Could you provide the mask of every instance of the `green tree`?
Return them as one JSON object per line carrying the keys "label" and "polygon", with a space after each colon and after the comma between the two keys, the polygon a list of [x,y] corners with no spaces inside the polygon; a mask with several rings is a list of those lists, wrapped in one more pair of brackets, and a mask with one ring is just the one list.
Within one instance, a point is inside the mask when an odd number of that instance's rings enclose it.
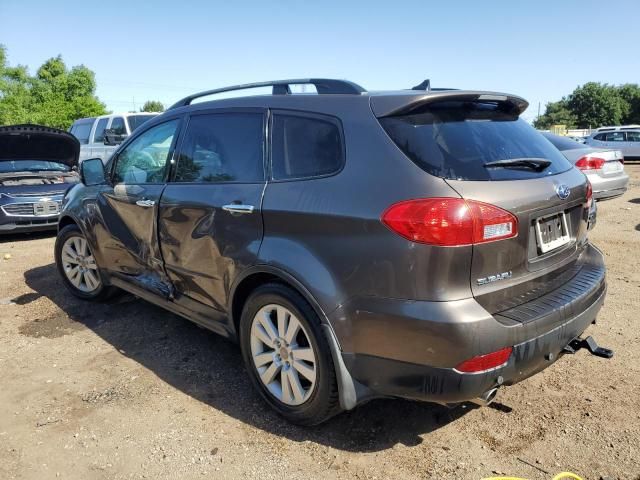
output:
{"label": "green tree", "polygon": [[624,84],[619,87],[619,93],[621,97],[626,104],[626,109],[622,124],[640,124],[640,86],[637,84]]}
{"label": "green tree", "polygon": [[25,66],[9,67],[6,58],[6,49],[0,44],[0,125],[20,123],[34,123],[66,129],[77,118],[100,115],[106,113],[105,105],[95,96],[96,83],[94,73],[84,65],[76,66],[68,70],[61,56],[48,59],[38,70],[35,76],[30,76]]}
{"label": "green tree", "polygon": [[593,82],[589,82],[575,89],[568,99],[568,104],[569,108],[576,118],[578,128],[593,128],[605,125],[616,125],[621,124],[624,115],[628,109],[615,86]]}
{"label": "green tree", "polygon": [[551,102],[546,105],[545,113],[534,121],[534,127],[540,129],[548,129],[553,125],[566,125],[569,129],[575,126],[577,121],[575,116],[569,108],[567,99],[565,98],[557,102]]}
{"label": "green tree", "polygon": [[162,112],[165,110],[164,106],[160,101],[154,100],[148,100],[150,101],[146,101],[140,111],[143,112]]}

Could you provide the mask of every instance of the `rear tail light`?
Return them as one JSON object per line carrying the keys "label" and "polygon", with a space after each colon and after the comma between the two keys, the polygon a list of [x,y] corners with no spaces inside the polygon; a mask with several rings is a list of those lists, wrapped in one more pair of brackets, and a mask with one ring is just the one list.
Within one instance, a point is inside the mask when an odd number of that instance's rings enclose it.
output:
{"label": "rear tail light", "polygon": [[474,357],[461,363],[454,368],[460,372],[467,373],[476,373],[485,371],[505,365],[509,359],[513,350],[513,347],[506,347],[506,348],[487,354]]}
{"label": "rear tail light", "polygon": [[583,156],[576,162],[575,166],[581,170],[594,170],[601,169],[604,165],[606,161],[605,159],[599,157],[587,156]]}
{"label": "rear tail light", "polygon": [[587,180],[586,199],[586,209],[590,209],[592,204],[593,198],[593,191],[591,183]]}
{"label": "rear tail light", "polygon": [[430,198],[412,200],[400,202],[393,205],[382,214],[382,222],[389,227],[392,231],[413,242],[442,246],[455,246],[476,244],[514,237],[517,235],[517,218],[509,212],[492,205],[476,201],[457,198]]}

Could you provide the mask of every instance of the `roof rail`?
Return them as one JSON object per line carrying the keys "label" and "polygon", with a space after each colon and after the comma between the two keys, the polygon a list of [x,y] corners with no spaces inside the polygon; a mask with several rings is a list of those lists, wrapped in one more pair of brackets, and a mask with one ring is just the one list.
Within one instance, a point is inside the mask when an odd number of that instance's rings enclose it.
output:
{"label": "roof rail", "polygon": [[169,109],[190,105],[193,100],[202,97],[226,92],[256,88],[261,87],[273,87],[273,94],[291,94],[290,85],[314,85],[319,94],[354,94],[358,95],[365,92],[364,88],[357,84],[346,80],[312,78],[310,79],[299,79],[279,80],[244,84],[220,88],[201,92],[185,97],[174,104]]}

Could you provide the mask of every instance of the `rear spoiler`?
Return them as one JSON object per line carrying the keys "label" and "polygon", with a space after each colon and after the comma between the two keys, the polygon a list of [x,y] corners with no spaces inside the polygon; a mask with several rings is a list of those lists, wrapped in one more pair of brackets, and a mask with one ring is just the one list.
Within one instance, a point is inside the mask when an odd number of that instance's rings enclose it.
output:
{"label": "rear spoiler", "polygon": [[420,94],[408,94],[371,96],[371,107],[376,118],[409,114],[428,104],[447,101],[478,102],[491,102],[502,103],[510,107],[514,114],[520,115],[529,105],[527,101],[520,97],[503,93],[480,91],[446,90],[448,91],[432,91],[428,93]]}

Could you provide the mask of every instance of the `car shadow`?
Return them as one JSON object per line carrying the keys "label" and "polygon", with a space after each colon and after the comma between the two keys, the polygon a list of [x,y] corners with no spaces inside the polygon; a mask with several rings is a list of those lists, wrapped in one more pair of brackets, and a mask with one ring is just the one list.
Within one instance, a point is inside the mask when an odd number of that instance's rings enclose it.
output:
{"label": "car shadow", "polygon": [[54,229],[50,230],[35,232],[5,233],[0,235],[0,244],[5,243],[36,240],[38,239],[49,238],[56,236],[57,231]]}
{"label": "car shadow", "polygon": [[[474,407],[467,405],[450,408],[433,404],[389,399],[372,401],[349,412],[343,413],[319,426],[308,428],[291,425],[272,411],[252,388],[243,366],[239,348],[234,343],[149,303],[129,295],[122,296],[108,303],[94,303],[81,301],[67,292],[61,282],[54,264],[25,271],[25,281],[37,294],[49,297],[69,318],[69,322],[77,322],[89,328],[120,352],[147,368],[167,383],[188,395],[243,422],[266,431],[297,441],[311,441],[345,451],[373,452],[390,448],[399,443],[408,446],[415,446],[423,441],[421,436],[433,432],[464,415]],[[497,404],[495,408],[508,413],[509,408]]]}
{"label": "car shadow", "polygon": [[629,203],[638,204],[640,204],[640,198],[636,198],[628,200]]}

